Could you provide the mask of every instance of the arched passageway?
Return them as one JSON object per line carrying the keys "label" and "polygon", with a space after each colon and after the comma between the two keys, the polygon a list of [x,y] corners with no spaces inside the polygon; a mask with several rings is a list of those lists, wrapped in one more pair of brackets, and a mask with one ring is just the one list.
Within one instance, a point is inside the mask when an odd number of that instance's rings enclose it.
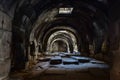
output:
{"label": "arched passageway", "polygon": [[[118,62],[119,58],[119,31],[120,33],[119,26],[119,21],[120,17],[119,12],[119,7],[120,0],[91,0],[93,1],[87,0],[0,0],[0,69],[1,67],[0,74],[0,80],[4,78],[6,79],[9,73],[14,71],[19,73],[22,70],[29,70],[29,72],[32,67],[36,68],[36,64],[38,65],[36,69],[41,68],[38,71],[44,70],[44,65],[39,64],[45,64],[43,60],[47,60],[51,63],[48,67],[47,63],[48,71],[46,70],[45,75],[38,78],[38,76],[36,80],[46,80],[46,76],[52,79],[54,70],[56,74],[65,74],[66,72],[65,80],[69,78],[66,76],[70,76],[76,80],[80,79],[89,80],[98,80],[100,77],[100,80],[109,80],[109,65],[113,66],[111,70],[112,78],[113,79],[119,80],[119,66]],[[84,69],[83,68],[90,67],[86,69],[88,70],[83,77],[79,74],[72,75],[67,74],[67,69],[76,70]],[[57,59],[56,59],[55,55],[48,55],[53,53],[64,53],[61,55],[57,55]],[[58,59],[57,63],[62,65],[59,66],[58,67],[54,61]],[[62,69],[66,69],[66,71],[62,73],[56,73],[58,72],[62,72]],[[56,70],[51,69],[51,67],[57,67]],[[52,77],[47,75],[46,74],[52,74]],[[95,77],[91,77],[91,73]],[[100,62],[95,60],[95,59],[100,60]],[[93,67],[97,68],[97,72],[94,68]],[[98,69],[100,66],[100,72]],[[71,65],[76,64],[73,66]],[[69,72],[72,73],[72,71]],[[96,74],[101,73],[102,74]]]}
{"label": "arched passageway", "polygon": [[65,42],[66,43],[68,47],[67,46],[68,50],[67,52],[70,53],[70,52],[73,53],[73,51],[79,52],[78,51],[77,40],[75,36],[70,32],[65,30],[60,30],[58,31],[57,31],[52,34],[51,35],[48,39],[47,46],[47,51],[49,51],[51,47],[50,47],[53,42],[57,40],[61,40]]}
{"label": "arched passageway", "polygon": [[51,53],[58,52],[69,52],[69,46],[67,42],[61,39],[62,40],[57,39],[53,41],[50,45],[51,46],[50,49],[51,47],[50,51]]}

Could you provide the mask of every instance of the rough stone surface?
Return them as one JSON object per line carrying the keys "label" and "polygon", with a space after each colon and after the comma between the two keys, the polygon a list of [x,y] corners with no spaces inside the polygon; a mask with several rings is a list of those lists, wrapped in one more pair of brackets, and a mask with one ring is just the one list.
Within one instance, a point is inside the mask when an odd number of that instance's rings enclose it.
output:
{"label": "rough stone surface", "polygon": [[43,62],[47,61],[50,61],[50,58],[48,57],[42,57],[44,58],[39,58],[38,61],[45,61]]}
{"label": "rough stone surface", "polygon": [[63,58],[62,61],[63,59],[63,64],[67,65],[68,64],[79,64],[79,61],[71,58]]}
{"label": "rough stone surface", "polygon": [[82,63],[86,63],[90,61],[91,59],[86,57],[82,57],[72,56],[71,58],[75,59]]}
{"label": "rough stone surface", "polygon": [[9,73],[10,67],[10,59],[8,59],[4,61],[0,61],[0,80],[1,80],[1,78],[7,77]]}
{"label": "rough stone surface", "polygon": [[[28,73],[28,75],[25,75],[23,76],[24,73],[19,73],[11,74],[13,78],[13,75],[15,76],[16,74],[16,80],[18,77],[22,77],[24,79],[19,78],[22,80],[49,80],[47,79],[52,80],[110,80],[109,77],[109,71],[108,73],[109,69],[108,71],[109,66],[108,65],[104,63],[100,64],[94,63],[94,64],[90,62],[88,63],[80,63],[77,65],[71,64],[67,65],[61,64],[53,65],[49,64],[49,60],[48,62],[42,62],[38,63],[32,71],[31,73],[30,71],[31,74]],[[95,62],[97,60],[93,59],[91,60]],[[73,58],[69,58],[69,60],[71,59]]]}
{"label": "rough stone surface", "polygon": [[0,41],[1,39],[3,34],[3,30],[0,30]]}
{"label": "rough stone surface", "polygon": [[11,50],[10,52],[11,48],[11,39],[12,35],[11,28],[12,28],[11,23],[11,18],[3,12],[0,11],[0,80],[7,80],[8,75],[9,73],[11,61],[10,63],[10,54]]}
{"label": "rough stone surface", "polygon": [[112,52],[112,56],[110,57],[112,57],[111,62],[112,60],[112,65],[111,69],[110,73],[111,71],[110,80],[120,80],[120,20],[117,21],[110,26],[110,33],[109,31],[110,35],[110,43],[111,41],[110,46],[110,51]]}
{"label": "rough stone surface", "polygon": [[111,79],[112,80],[120,80],[120,46],[119,49],[113,52],[114,53],[113,60],[113,65],[111,71],[111,77],[110,75]]}
{"label": "rough stone surface", "polygon": [[0,58],[6,58],[10,57],[10,53],[11,45],[10,47],[11,43],[11,32],[3,31],[2,32],[2,33],[0,41]]}
{"label": "rough stone surface", "polygon": [[62,62],[62,60],[60,56],[54,56],[56,57],[52,57],[50,61],[50,64],[54,65],[57,64],[61,64]]}
{"label": "rough stone surface", "polygon": [[12,25],[11,21],[12,21],[10,17],[6,14],[0,11],[0,28],[4,28],[2,29],[10,31],[12,30],[11,23]]}

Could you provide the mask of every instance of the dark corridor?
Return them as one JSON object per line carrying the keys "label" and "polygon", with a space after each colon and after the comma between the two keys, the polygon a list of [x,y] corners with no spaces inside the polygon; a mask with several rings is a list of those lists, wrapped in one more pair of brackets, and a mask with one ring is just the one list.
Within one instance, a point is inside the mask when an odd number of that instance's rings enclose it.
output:
{"label": "dark corridor", "polygon": [[119,11],[120,5],[120,0],[0,0],[0,80],[58,80],[120,80],[120,71],[119,67],[120,67],[119,61],[120,53],[120,44],[119,46],[120,40],[120,9]]}

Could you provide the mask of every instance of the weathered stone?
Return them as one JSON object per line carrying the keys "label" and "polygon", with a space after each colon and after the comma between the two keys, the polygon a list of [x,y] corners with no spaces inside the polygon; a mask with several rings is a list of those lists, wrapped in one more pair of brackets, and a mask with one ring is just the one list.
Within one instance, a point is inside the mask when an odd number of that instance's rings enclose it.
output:
{"label": "weathered stone", "polygon": [[0,80],[7,80],[7,79],[9,72],[10,68],[10,64],[11,62],[9,58],[10,58],[11,42],[12,32],[10,32],[12,28],[11,23],[12,25],[11,19],[7,14],[1,11],[0,12]]}
{"label": "weathered stone", "polygon": [[1,35],[0,44],[0,58],[6,58],[10,57],[10,51],[11,47],[10,49],[11,45],[10,47],[11,43],[11,32],[3,31],[3,34]]}
{"label": "weathered stone", "polygon": [[10,61],[11,63],[10,59],[5,59],[7,60],[0,60],[0,80],[2,80],[8,76],[10,68]]}
{"label": "weathered stone", "polygon": [[0,42],[3,34],[3,31],[1,29],[0,32]]}
{"label": "weathered stone", "polygon": [[1,25],[2,21],[2,17],[3,15],[1,11],[0,12],[0,30],[2,27],[2,23]]}
{"label": "weathered stone", "polygon": [[75,59],[82,63],[90,62],[91,59],[86,57],[82,57],[72,56],[71,58]]}
{"label": "weathered stone", "polygon": [[120,46],[119,49],[115,51],[113,51],[113,56],[114,54],[113,59],[113,64],[110,74],[111,80],[120,80]]}
{"label": "weathered stone", "polygon": [[94,64],[105,64],[105,62],[97,60],[91,60],[90,62]]}
{"label": "weathered stone", "polygon": [[4,30],[11,31],[12,28],[11,25],[12,27],[11,23],[12,25],[11,21],[12,21],[10,17],[6,14],[4,14],[4,13],[0,11],[0,28],[3,28]]}
{"label": "weathered stone", "polygon": [[52,57],[50,61],[50,64],[54,65],[59,64],[63,63],[62,62],[62,60],[60,56],[54,56],[56,57]]}
{"label": "weathered stone", "polygon": [[77,60],[70,58],[64,58],[63,59],[62,58],[63,62],[64,65],[71,64],[79,64],[78,60]]}
{"label": "weathered stone", "polygon": [[47,61],[50,61],[50,58],[46,57],[44,58],[39,58],[38,61],[45,61],[43,62]]}
{"label": "weathered stone", "polygon": [[5,15],[4,16],[4,20],[3,29],[10,31],[11,31],[11,20],[9,16]]}

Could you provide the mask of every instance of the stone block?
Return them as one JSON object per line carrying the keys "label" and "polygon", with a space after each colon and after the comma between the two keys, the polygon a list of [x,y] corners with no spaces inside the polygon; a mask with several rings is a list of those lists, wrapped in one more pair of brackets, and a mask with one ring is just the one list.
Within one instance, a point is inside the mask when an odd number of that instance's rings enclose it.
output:
{"label": "stone block", "polygon": [[44,58],[39,58],[38,61],[43,62],[50,61],[50,58],[48,57],[42,57]]}
{"label": "stone block", "polygon": [[1,29],[0,32],[0,42],[3,34],[3,31]]}
{"label": "stone block", "polygon": [[71,58],[78,60],[80,63],[85,63],[90,62],[91,59],[86,57],[84,57],[72,56]]}
{"label": "stone block", "polygon": [[9,58],[10,57],[11,43],[11,37],[12,33],[11,32],[3,31],[1,35],[0,33],[1,38],[0,39],[0,58]]}
{"label": "stone block", "polygon": [[1,25],[2,20],[2,16],[3,16],[2,12],[0,10],[0,28],[2,28],[2,23]]}
{"label": "stone block", "polygon": [[[9,59],[5,59],[7,60],[0,60],[0,78],[2,78],[8,77],[9,72],[10,70],[10,66],[11,60]],[[1,80],[3,79],[0,79]]]}
{"label": "stone block", "polygon": [[10,17],[8,15],[4,14],[4,18],[3,29],[10,31],[12,30],[12,21]]}
{"label": "stone block", "polygon": [[0,11],[0,28],[4,28],[2,29],[10,31],[12,30],[12,21],[11,17],[10,17],[6,14],[4,12]]}
{"label": "stone block", "polygon": [[54,56],[56,57],[52,57],[50,61],[50,64],[54,65],[59,64],[63,63],[62,62],[62,58],[59,56]]}
{"label": "stone block", "polygon": [[62,61],[63,59],[63,63],[64,65],[71,64],[77,64],[78,65],[79,64],[78,60],[77,60],[70,58],[63,58]]}
{"label": "stone block", "polygon": [[105,62],[97,60],[91,60],[90,63],[97,64],[105,64]]}

